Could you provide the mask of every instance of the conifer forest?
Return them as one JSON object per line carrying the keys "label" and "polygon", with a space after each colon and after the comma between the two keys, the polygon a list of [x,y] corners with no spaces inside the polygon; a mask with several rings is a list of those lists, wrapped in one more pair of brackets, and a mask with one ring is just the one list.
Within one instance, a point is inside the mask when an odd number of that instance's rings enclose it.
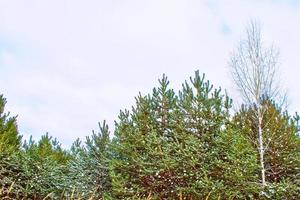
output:
{"label": "conifer forest", "polygon": [[35,200],[52,199],[64,199],[73,200],[78,199],[127,200],[237,200],[241,199],[300,200],[300,141],[299,124],[300,116],[296,113],[290,113],[285,105],[286,97],[281,89],[276,77],[280,70],[277,66],[278,60],[276,49],[263,45],[259,26],[254,21],[246,28],[246,35],[230,57],[227,68],[237,89],[241,103],[237,104],[237,100],[231,98],[223,88],[213,85],[201,70],[192,72],[179,90],[172,89],[167,75],[163,74],[149,94],[138,93],[133,106],[119,112],[112,131],[105,120],[99,123],[99,129],[93,132],[84,140],[76,139],[70,148],[63,148],[61,142],[46,133],[38,140],[34,138],[25,141],[18,129],[17,116],[13,116],[4,108],[8,100],[3,93],[0,97],[0,199],[31,199]]}

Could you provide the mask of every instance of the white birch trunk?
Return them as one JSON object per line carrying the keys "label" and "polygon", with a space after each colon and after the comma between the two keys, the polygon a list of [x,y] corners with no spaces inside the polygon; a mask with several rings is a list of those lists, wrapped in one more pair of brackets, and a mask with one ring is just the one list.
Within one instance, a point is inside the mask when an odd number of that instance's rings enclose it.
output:
{"label": "white birch trunk", "polygon": [[258,108],[258,132],[259,148],[260,163],[261,171],[261,176],[262,186],[266,186],[265,174],[265,170],[264,155],[264,150],[265,152],[263,138],[262,121],[262,114],[260,108]]}
{"label": "white birch trunk", "polygon": [[258,127],[256,140],[258,143],[258,154],[259,160],[260,168],[261,180],[259,180],[264,188],[267,185],[266,178],[265,158],[264,157],[266,152],[263,135],[263,123],[264,108],[261,101],[261,98],[266,97],[273,99],[277,99],[279,96],[279,82],[277,81],[278,51],[272,46],[268,48],[264,47],[262,42],[260,25],[252,20],[246,30],[247,38],[241,41],[238,49],[233,54],[230,61],[230,65],[232,69],[232,73],[233,79],[244,100],[246,105],[250,106],[257,105],[257,110],[254,117]]}

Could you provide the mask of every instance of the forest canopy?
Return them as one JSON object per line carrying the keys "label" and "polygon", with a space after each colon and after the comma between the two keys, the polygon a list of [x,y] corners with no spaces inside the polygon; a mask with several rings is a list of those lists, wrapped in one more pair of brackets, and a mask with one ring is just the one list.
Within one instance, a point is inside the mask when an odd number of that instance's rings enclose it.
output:
{"label": "forest canopy", "polygon": [[244,101],[237,109],[233,109],[233,100],[221,87],[217,88],[202,74],[198,71],[181,85],[179,92],[170,87],[170,82],[165,73],[149,94],[138,94],[135,98],[135,104],[129,109],[121,110],[115,121],[114,130],[110,130],[105,120],[99,124],[99,130],[82,140],[76,139],[69,149],[64,149],[59,141],[46,132],[37,142],[32,137],[27,141],[22,139],[22,134],[18,131],[17,118],[5,111],[6,99],[0,94],[0,199],[85,199],[172,200],[229,199],[296,200],[300,199],[300,151],[299,114],[290,115],[284,106],[276,80],[277,66],[277,55],[275,49],[265,47],[262,43],[259,26],[252,21],[247,29],[247,37],[241,41],[239,48],[233,53],[229,63],[234,81]]}
{"label": "forest canopy", "polygon": [[111,134],[105,121],[99,124],[99,133],[94,132],[84,141],[76,140],[70,149],[63,149],[57,140],[46,134],[37,142],[33,140],[22,142],[17,129],[16,118],[4,113],[5,99],[1,95],[0,136],[1,157],[0,164],[1,196],[19,199],[24,198],[41,199],[45,198],[62,199],[199,199],[299,199],[300,152],[299,115],[291,116],[271,99],[265,99],[261,102],[266,109],[262,123],[265,131],[263,137],[267,140],[265,152],[266,185],[262,185],[259,161],[259,147],[257,139],[257,124],[253,115],[256,109],[256,105],[244,105],[236,112],[232,112],[232,100],[221,88],[214,88],[205,76],[196,71],[194,76],[182,84],[182,88],[177,93],[170,87],[168,78],[164,75],[159,81],[159,85],[153,89],[151,94],[144,95],[140,94],[135,98],[136,102],[132,109],[121,111],[116,121],[114,133]]}

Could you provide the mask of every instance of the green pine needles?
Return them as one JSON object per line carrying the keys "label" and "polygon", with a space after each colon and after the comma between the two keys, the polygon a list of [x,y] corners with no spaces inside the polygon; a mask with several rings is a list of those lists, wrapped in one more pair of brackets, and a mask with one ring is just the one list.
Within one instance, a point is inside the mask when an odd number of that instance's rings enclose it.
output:
{"label": "green pine needles", "polygon": [[201,199],[205,197],[212,191],[218,189],[218,180],[214,180],[210,173],[213,169],[214,157],[212,156],[216,143],[216,139],[222,134],[222,127],[228,123],[228,110],[230,107],[230,101],[228,97],[221,94],[221,90],[214,90],[208,81],[204,81],[204,76],[200,76],[196,71],[195,77],[191,81],[191,85],[186,82],[178,96],[173,90],[169,88],[169,82],[165,76],[159,81],[160,84],[158,88],[154,88],[152,95],[143,96],[139,95],[136,99],[136,106],[130,111],[121,112],[119,121],[116,125],[116,144],[113,146],[119,159],[112,159],[112,170],[113,190],[116,198],[121,198],[146,197],[151,196],[156,199],[176,199],[181,195],[187,198]]}
{"label": "green pine needles", "polygon": [[111,134],[106,122],[99,123],[99,133],[94,132],[84,141],[77,139],[69,150],[64,150],[57,140],[46,134],[37,142],[30,140],[22,144],[21,137],[17,131],[16,118],[4,113],[5,100],[1,95],[0,102],[0,170],[0,198],[25,199],[115,199],[160,200],[243,199],[300,199],[300,151],[299,116],[292,117],[278,106],[274,100],[266,98],[262,102],[265,109],[262,123],[264,134],[265,148],[266,186],[262,186],[261,180],[257,132],[258,127],[255,118],[256,105],[244,105],[235,113],[232,109],[232,101],[224,91],[219,88],[214,88],[212,84],[196,71],[194,76],[182,84],[182,88],[176,93],[170,86],[170,82],[165,75],[159,80],[159,84],[150,94],[144,95],[140,93],[135,99],[135,103],[130,110],[121,111],[115,123],[115,130]]}
{"label": "green pine needles", "polygon": [[21,142],[21,136],[18,134],[16,121],[16,117],[11,117],[10,118],[9,113],[4,113],[4,108],[6,103],[6,99],[1,94],[0,97],[0,153],[3,154],[9,154],[19,149]]}

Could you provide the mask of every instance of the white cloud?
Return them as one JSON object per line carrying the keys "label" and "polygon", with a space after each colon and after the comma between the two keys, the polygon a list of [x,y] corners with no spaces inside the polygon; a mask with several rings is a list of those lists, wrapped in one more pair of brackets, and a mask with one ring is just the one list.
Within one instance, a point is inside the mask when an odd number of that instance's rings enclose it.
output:
{"label": "white cloud", "polygon": [[[93,128],[97,128],[97,122],[106,119],[112,124],[120,109],[130,108],[134,101],[134,97],[140,91],[147,94],[157,83],[157,79],[165,72],[171,80],[171,84],[176,88],[196,70],[206,73],[208,78],[217,86],[221,86],[233,91],[228,73],[227,62],[230,52],[237,44],[247,22],[252,17],[259,19],[263,24],[263,33],[267,42],[272,41],[281,49],[282,71],[282,81],[287,88],[292,102],[290,110],[300,110],[297,80],[299,60],[297,55],[300,47],[299,11],[299,7],[277,1],[200,1],[194,0],[184,1],[134,0],[122,1],[118,0],[104,1],[89,0],[84,2],[79,0],[24,1],[12,0],[8,1],[0,0],[0,50],[1,54],[0,79],[1,90],[8,99],[8,109],[18,116],[21,133],[32,134],[36,137],[47,131],[68,145],[77,137],[88,135]],[[1,40],[5,40],[13,46],[1,45]],[[7,49],[17,49],[17,52]]]}

